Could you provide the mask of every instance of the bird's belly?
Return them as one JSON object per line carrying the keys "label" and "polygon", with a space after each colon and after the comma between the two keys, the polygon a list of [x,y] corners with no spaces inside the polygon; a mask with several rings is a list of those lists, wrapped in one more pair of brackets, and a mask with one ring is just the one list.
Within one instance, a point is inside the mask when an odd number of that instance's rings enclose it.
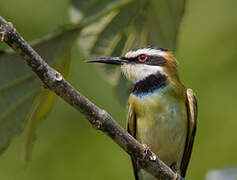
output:
{"label": "bird's belly", "polygon": [[136,103],[135,107],[137,123],[136,136],[137,140],[144,144],[148,145],[155,154],[165,163],[170,167],[173,163],[177,163],[177,166],[180,167],[181,162],[185,145],[187,129],[187,116],[186,112],[185,103],[181,100],[173,97],[165,96],[167,97],[156,95],[158,96],[143,98],[137,98],[134,102]]}

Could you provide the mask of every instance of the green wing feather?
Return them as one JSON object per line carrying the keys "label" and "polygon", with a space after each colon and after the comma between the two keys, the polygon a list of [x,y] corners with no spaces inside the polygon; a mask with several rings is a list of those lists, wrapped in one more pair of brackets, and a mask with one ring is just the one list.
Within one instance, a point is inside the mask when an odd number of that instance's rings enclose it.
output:
{"label": "green wing feather", "polygon": [[187,106],[188,122],[188,134],[186,142],[186,144],[183,157],[182,160],[180,169],[181,171],[181,176],[184,177],[185,177],[186,172],[188,165],[191,156],[192,150],[193,145],[196,132],[197,122],[197,103],[196,98],[192,90],[193,89],[187,89],[186,92],[186,97],[187,101],[186,102]]}
{"label": "green wing feather", "polygon": [[[135,138],[136,138],[136,115],[134,109],[131,104],[128,103],[128,108],[127,106],[128,111],[127,116],[127,128],[129,133]],[[139,168],[138,170],[137,164],[134,158],[131,156],[132,163],[134,174],[136,180],[139,180],[138,175],[138,173],[137,175]]]}

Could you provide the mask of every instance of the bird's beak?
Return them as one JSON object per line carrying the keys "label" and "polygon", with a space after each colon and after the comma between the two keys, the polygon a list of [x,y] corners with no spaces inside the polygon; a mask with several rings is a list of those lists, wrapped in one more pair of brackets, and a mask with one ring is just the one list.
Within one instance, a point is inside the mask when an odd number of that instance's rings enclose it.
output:
{"label": "bird's beak", "polygon": [[88,63],[102,63],[111,64],[120,65],[124,64],[128,62],[128,60],[127,60],[123,57],[100,57],[90,60],[85,61]]}

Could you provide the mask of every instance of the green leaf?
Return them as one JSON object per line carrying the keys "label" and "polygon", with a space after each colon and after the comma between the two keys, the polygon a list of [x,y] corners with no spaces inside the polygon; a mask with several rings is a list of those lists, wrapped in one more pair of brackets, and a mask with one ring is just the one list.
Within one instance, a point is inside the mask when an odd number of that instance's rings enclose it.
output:
{"label": "green leaf", "polygon": [[[177,34],[181,20],[183,14],[185,1],[183,0],[178,1],[172,0],[138,0],[128,4],[119,10],[119,11],[113,18],[104,28],[98,35],[95,42],[90,50],[91,55],[113,55],[113,50],[116,46],[121,40],[122,35],[126,35],[127,41],[131,37],[135,37],[134,43],[130,43],[130,44],[126,49],[136,48],[142,45],[150,45],[163,46],[172,50],[175,50]],[[124,50],[122,49],[119,53],[121,54]],[[116,8],[114,11],[118,11]]]}
{"label": "green leaf", "polygon": [[[36,98],[32,107],[32,110],[30,116],[30,124],[27,136],[26,145],[26,149],[24,158],[25,164],[29,161],[32,149],[33,144],[36,138],[36,131],[37,127],[42,119],[48,115],[48,114],[51,110],[52,109],[56,99],[56,95],[53,92],[46,89],[42,89],[38,96]],[[53,67],[56,69],[60,72],[62,72],[63,76],[66,77],[68,76],[70,66],[71,58],[71,48],[69,47],[64,53],[62,57],[56,61],[58,63]]]}
{"label": "green leaf", "polygon": [[[119,56],[132,49],[150,45],[159,46],[168,48],[174,51],[176,47],[176,40],[178,31],[184,11],[185,0],[136,0],[126,4],[121,8],[114,8],[114,10],[107,13],[111,15],[106,22],[99,22],[104,25],[97,30],[98,25],[93,27],[98,31],[94,31],[93,38],[87,46],[88,57],[101,56]],[[105,72],[104,76],[109,77],[109,81],[115,84],[117,94],[121,92],[119,100],[127,98],[120,98],[125,95],[128,90],[128,85],[120,82],[125,82],[117,70],[113,66],[105,65],[101,65],[100,68]],[[93,15],[101,13],[101,10],[96,1],[90,0],[92,1],[84,2],[85,6],[80,10],[85,18],[89,17],[92,15],[85,10],[96,8]],[[102,3],[106,10],[111,4],[116,2],[114,1],[105,1]],[[73,2],[74,8],[79,10],[79,0],[77,4]],[[79,41],[80,45],[83,46],[85,41]],[[120,88],[121,86],[126,87],[127,88]],[[93,12],[89,10],[88,12]]]}
{"label": "green leaf", "polygon": [[[12,139],[13,138],[21,133],[27,118],[33,117],[30,136],[28,138],[28,144],[32,141],[33,133],[38,121],[46,115],[52,107],[54,100],[54,95],[43,89],[40,81],[27,65],[24,62],[20,56],[11,51],[7,51],[4,53],[0,54],[0,129],[0,152],[3,152],[7,147]],[[33,48],[51,65],[59,69],[63,74],[67,74],[70,61],[69,54],[72,44],[77,36],[80,29],[69,29],[63,29],[50,35],[45,38],[34,43]],[[35,108],[32,108],[33,104]]]}
{"label": "green leaf", "polygon": [[29,161],[31,153],[33,146],[33,144],[36,139],[36,133],[37,127],[42,119],[46,117],[52,108],[54,104],[56,99],[56,95],[48,90],[46,89],[42,89],[41,91],[35,99],[31,108],[32,109],[30,112],[29,119],[30,123],[27,133],[25,151],[24,158],[24,162],[25,164]]}
{"label": "green leaf", "polygon": [[82,24],[87,23],[87,22],[92,20],[90,19],[97,19],[97,17],[102,17],[106,15],[112,11],[116,10],[120,8],[121,8],[128,3],[129,3],[133,0],[90,0],[84,1],[72,0],[71,3],[73,8],[73,12],[75,12],[76,13],[71,15],[76,16],[77,14],[78,19],[76,20]]}

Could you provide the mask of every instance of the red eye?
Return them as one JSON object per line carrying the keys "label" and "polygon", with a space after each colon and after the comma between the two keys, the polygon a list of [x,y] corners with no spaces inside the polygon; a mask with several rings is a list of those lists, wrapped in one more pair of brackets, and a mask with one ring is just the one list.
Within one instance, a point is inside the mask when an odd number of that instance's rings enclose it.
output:
{"label": "red eye", "polygon": [[147,58],[148,57],[144,54],[140,55],[139,55],[138,59],[140,62],[144,62]]}

